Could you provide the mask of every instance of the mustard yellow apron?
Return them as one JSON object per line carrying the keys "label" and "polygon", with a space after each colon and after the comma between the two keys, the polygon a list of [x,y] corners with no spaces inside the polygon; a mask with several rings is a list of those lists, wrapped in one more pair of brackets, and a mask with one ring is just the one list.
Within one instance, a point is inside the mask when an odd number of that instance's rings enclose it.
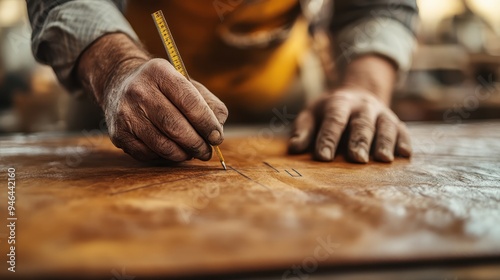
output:
{"label": "mustard yellow apron", "polygon": [[285,98],[286,91],[297,76],[298,62],[307,49],[307,26],[300,16],[300,6],[297,0],[282,0],[278,1],[262,0],[180,0],[148,1],[130,0],[126,15],[147,49],[155,56],[166,57],[164,49],[150,14],[159,9],[163,10],[181,54],[191,77],[206,86],[233,110],[240,108],[249,108],[267,110]]}

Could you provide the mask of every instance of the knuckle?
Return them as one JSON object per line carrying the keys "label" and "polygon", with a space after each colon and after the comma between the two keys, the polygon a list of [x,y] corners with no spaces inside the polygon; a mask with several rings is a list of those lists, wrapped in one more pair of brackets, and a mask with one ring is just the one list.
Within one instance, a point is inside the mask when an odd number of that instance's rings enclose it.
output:
{"label": "knuckle", "polygon": [[166,116],[162,116],[161,122],[165,125],[163,126],[169,128],[168,131],[169,131],[174,135],[183,135],[186,130],[187,130],[184,126],[182,122],[179,118],[171,116],[172,115],[164,115]]}
{"label": "knuckle", "polygon": [[369,147],[374,135],[374,130],[371,125],[367,123],[361,122],[362,123],[352,126],[351,135],[349,141],[349,146],[352,148],[360,147],[367,148]]}
{"label": "knuckle", "polygon": [[395,141],[395,137],[393,137],[385,133],[380,133],[377,137],[377,142],[378,146],[383,147],[390,147],[394,145]]}
{"label": "knuckle", "polygon": [[202,114],[206,112],[206,110],[203,110],[203,107],[199,99],[192,95],[188,94],[188,90],[186,90],[182,92],[184,93],[179,94],[179,105],[185,110],[187,114],[191,116],[195,116],[199,114]]}
{"label": "knuckle", "polygon": [[141,108],[146,105],[151,103],[148,98],[147,92],[141,82],[131,82],[126,89],[123,94],[124,101],[122,105],[119,109],[121,111],[132,111],[135,109]]}
{"label": "knuckle", "polygon": [[203,137],[207,137],[212,131],[218,129],[219,125],[219,121],[217,117],[213,111],[207,106],[203,106],[193,105],[193,108],[185,113],[184,115],[193,128],[200,133]]}
{"label": "knuckle", "polygon": [[180,162],[184,161],[188,159],[185,154],[181,152],[171,140],[167,138],[160,140],[159,144],[158,145],[159,155],[165,159],[175,162]]}
{"label": "knuckle", "polygon": [[143,90],[143,85],[140,81],[136,80],[133,80],[126,86],[125,91],[124,93],[126,97],[129,97],[139,95]]}
{"label": "knuckle", "polygon": [[157,147],[162,156],[168,159],[170,159],[175,153],[175,147],[171,140],[166,138],[159,140],[158,145],[158,147]]}
{"label": "knuckle", "polygon": [[178,123],[179,122],[175,120],[178,118],[171,113],[167,111],[163,114],[161,114],[157,116],[157,120],[159,127],[160,131],[170,131],[175,132],[179,130],[180,128]]}
{"label": "knuckle", "polygon": [[349,141],[350,146],[353,147],[364,146],[368,146],[370,140],[368,136],[364,134],[358,133],[354,133]]}
{"label": "knuckle", "polygon": [[388,116],[384,114],[378,118],[378,123],[380,126],[384,126],[395,125],[398,123],[393,120],[393,119]]}
{"label": "knuckle", "polygon": [[164,65],[165,61],[164,59],[158,58],[154,58],[149,61],[151,66],[157,67],[158,66]]}
{"label": "knuckle", "polygon": [[207,144],[203,141],[200,140],[196,141],[188,148],[197,154],[199,154],[205,146]]}
{"label": "knuckle", "polygon": [[179,95],[185,95],[186,90],[185,89],[189,87],[190,83],[185,77],[180,74],[176,72],[172,73],[169,74],[171,75],[167,75],[167,78],[172,91]]}
{"label": "knuckle", "polygon": [[399,118],[392,110],[388,109],[386,109],[380,116],[385,120],[389,121],[387,122],[391,122],[396,125],[397,125],[400,123],[402,123]]}
{"label": "knuckle", "polygon": [[320,136],[318,138],[316,145],[318,147],[329,146],[334,147],[337,145],[337,141],[335,136],[335,132],[331,131],[322,131]]}
{"label": "knuckle", "polygon": [[225,122],[227,119],[229,115],[229,112],[226,106],[221,102],[221,104],[220,106],[216,106],[213,110],[214,114],[218,117],[220,121]]}
{"label": "knuckle", "polygon": [[392,120],[385,118],[379,118],[378,124],[377,127],[377,137],[381,137],[385,136],[389,137],[392,135],[396,135],[397,133],[397,124],[395,124]]}
{"label": "knuckle", "polygon": [[335,103],[338,102],[349,102],[351,98],[351,94],[347,93],[349,92],[342,91],[338,91],[333,94],[329,96],[328,101],[331,102]]}
{"label": "knuckle", "polygon": [[180,162],[184,161],[188,159],[185,153],[183,153],[171,139],[167,138],[162,138],[157,141],[157,149],[156,149],[159,155],[165,159],[175,162]]}
{"label": "knuckle", "polygon": [[370,108],[375,104],[380,104],[380,103],[379,99],[374,96],[375,95],[370,94],[368,95],[362,95],[360,99],[359,99],[361,106],[366,107],[370,107]]}
{"label": "knuckle", "polygon": [[347,121],[341,114],[337,113],[332,113],[334,114],[327,114],[324,119],[325,122],[329,124],[329,126],[333,126],[342,127],[342,128],[346,126],[347,125]]}
{"label": "knuckle", "polygon": [[187,114],[191,114],[195,115],[203,110],[203,106],[202,99],[197,93],[193,91],[192,85],[190,85],[188,81],[182,77],[174,77],[169,86],[169,90],[171,95],[176,97],[170,99],[180,110]]}
{"label": "knuckle", "polygon": [[148,61],[147,66],[145,69],[147,72],[156,73],[162,69],[164,69],[167,62],[166,60],[158,58],[155,58]]}
{"label": "knuckle", "polygon": [[351,121],[351,126],[352,130],[361,132],[358,134],[373,133],[374,133],[375,129],[375,125],[368,119],[370,118],[363,117],[359,117],[354,119]]}

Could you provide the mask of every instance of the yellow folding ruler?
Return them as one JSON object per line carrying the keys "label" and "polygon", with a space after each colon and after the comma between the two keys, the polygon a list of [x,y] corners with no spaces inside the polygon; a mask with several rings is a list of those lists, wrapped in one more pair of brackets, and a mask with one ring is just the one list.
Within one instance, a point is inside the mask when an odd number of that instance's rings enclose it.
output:
{"label": "yellow folding ruler", "polygon": [[[178,72],[182,74],[186,79],[190,80],[187,70],[180,55],[179,51],[175,43],[171,32],[168,26],[162,11],[161,10],[152,14],[155,23],[167,53],[169,60]],[[214,150],[218,157],[224,169],[227,170],[227,168],[222,154],[218,146],[213,146]]]}

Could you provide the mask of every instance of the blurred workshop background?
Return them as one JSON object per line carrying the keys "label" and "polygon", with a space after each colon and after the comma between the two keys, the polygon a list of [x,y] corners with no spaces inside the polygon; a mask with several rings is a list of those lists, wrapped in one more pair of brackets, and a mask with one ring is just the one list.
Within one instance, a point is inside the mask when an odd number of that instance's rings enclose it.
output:
{"label": "blurred workshop background", "polygon": [[[413,67],[404,84],[395,96],[393,105],[396,112],[404,121],[442,121],[457,123],[466,120],[493,118],[500,118],[500,30],[500,0],[418,0],[421,16],[421,31],[419,37],[419,48],[415,55]],[[26,5],[24,0],[0,0],[0,133],[51,131],[63,130],[67,128],[66,109],[75,97],[67,94],[58,84],[50,68],[37,64],[33,59],[30,48],[30,29],[26,13]]]}

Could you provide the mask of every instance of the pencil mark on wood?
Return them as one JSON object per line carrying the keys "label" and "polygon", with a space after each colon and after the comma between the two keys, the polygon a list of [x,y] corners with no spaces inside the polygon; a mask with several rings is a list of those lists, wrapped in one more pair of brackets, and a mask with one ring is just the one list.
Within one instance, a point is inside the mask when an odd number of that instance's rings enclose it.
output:
{"label": "pencil mark on wood", "polygon": [[257,181],[246,175],[240,171],[236,169],[231,166],[229,166],[229,169],[231,169],[243,177],[250,181],[263,187],[269,191],[272,192],[272,190],[267,186]]}
{"label": "pencil mark on wood", "polygon": [[281,172],[273,166],[267,162],[263,162],[263,164],[269,167],[278,173]]}
{"label": "pencil mark on wood", "polygon": [[285,170],[290,176],[295,178],[296,177],[303,177],[303,175],[296,170],[292,168],[292,172],[293,170],[295,174],[292,174],[290,171],[286,170]]}

